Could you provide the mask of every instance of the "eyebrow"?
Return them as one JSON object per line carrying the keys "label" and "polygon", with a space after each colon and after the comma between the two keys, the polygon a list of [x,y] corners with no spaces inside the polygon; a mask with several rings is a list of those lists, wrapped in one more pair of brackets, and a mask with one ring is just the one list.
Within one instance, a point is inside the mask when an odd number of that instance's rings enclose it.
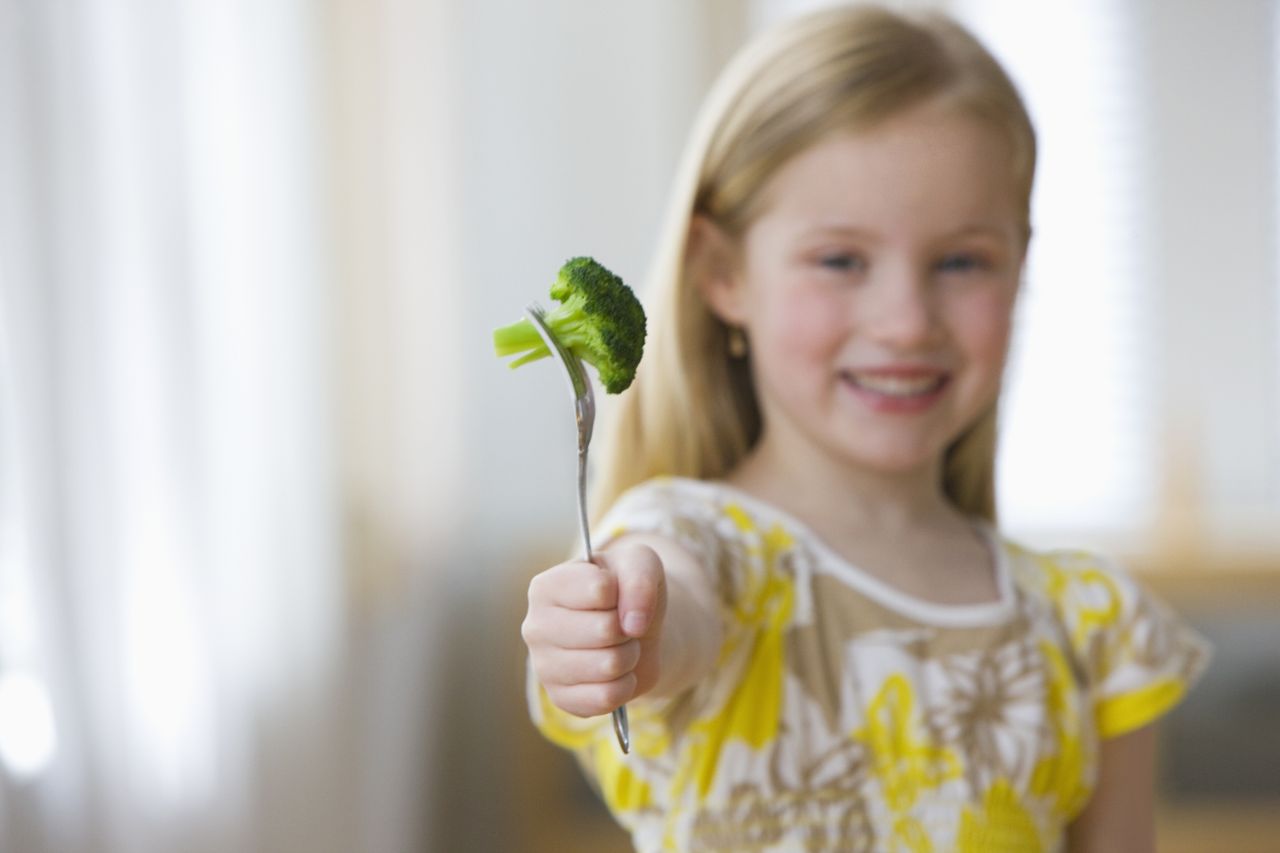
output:
{"label": "eyebrow", "polygon": [[1003,228],[999,226],[987,224],[976,224],[963,227],[950,236],[961,237],[972,235],[1004,237],[1008,236]]}
{"label": "eyebrow", "polygon": [[[844,236],[876,241],[882,239],[877,232],[863,227],[833,223],[811,222],[813,223],[802,223],[796,233],[808,234]],[[993,224],[976,223],[963,226],[957,230],[941,235],[938,239],[952,239],[977,236],[1004,238],[1010,235],[1004,228]]]}
{"label": "eyebrow", "polygon": [[803,222],[797,229],[797,233],[811,234],[849,236],[867,239],[880,239],[874,231],[856,226],[833,223],[811,222]]}

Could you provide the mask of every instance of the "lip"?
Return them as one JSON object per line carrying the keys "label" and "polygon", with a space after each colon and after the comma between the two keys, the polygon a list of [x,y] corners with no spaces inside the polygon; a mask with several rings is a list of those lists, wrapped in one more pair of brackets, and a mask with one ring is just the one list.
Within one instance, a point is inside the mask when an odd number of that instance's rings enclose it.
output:
{"label": "lip", "polygon": [[942,368],[920,364],[888,364],[890,365],[867,366],[860,366],[845,368],[840,372],[847,374],[862,374],[866,375],[911,378],[930,376],[945,376],[950,372]]}
{"label": "lip", "polygon": [[[885,365],[881,366],[841,370],[839,374],[841,385],[851,393],[853,397],[873,411],[888,414],[914,414],[927,411],[935,405],[946,392],[951,380],[949,372],[936,368],[913,365]],[[931,389],[907,395],[889,393],[858,383],[854,375],[870,378],[909,381],[914,380],[935,379],[936,383]]]}

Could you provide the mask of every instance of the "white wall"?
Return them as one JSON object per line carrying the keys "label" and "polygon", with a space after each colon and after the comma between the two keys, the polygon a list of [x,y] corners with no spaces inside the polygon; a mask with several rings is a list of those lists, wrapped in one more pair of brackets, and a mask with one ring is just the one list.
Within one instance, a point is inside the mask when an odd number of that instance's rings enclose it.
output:
{"label": "white wall", "polygon": [[[710,49],[713,4],[690,4],[681,0],[640,3],[596,3],[562,0],[532,4],[515,0],[468,3],[462,13],[459,76],[461,137],[459,230],[462,277],[455,285],[465,292],[455,368],[464,375],[467,388],[461,408],[466,466],[458,494],[465,505],[469,542],[488,546],[525,539],[568,543],[574,531],[575,430],[567,384],[554,363],[544,361],[512,372],[492,355],[490,329],[518,318],[529,300],[549,302],[546,292],[560,265],[571,256],[590,253],[638,289],[642,284],[684,134],[718,60]],[[609,399],[599,393],[597,403],[607,408]]]}
{"label": "white wall", "polygon": [[1191,523],[1194,509],[1204,510],[1205,535],[1216,545],[1230,549],[1278,542],[1274,523],[1280,514],[1280,345],[1277,245],[1280,223],[1276,175],[1280,160],[1275,79],[1280,62],[1276,25],[1278,5],[1271,0],[1234,0],[1227,4],[1198,0],[1145,0],[1135,4],[1141,41],[1134,47],[1142,68],[1149,119],[1146,212],[1151,221],[1147,246],[1163,424],[1155,440],[1174,438],[1190,446],[1165,456],[1173,474],[1188,478],[1201,504],[1182,508],[1177,523]]}

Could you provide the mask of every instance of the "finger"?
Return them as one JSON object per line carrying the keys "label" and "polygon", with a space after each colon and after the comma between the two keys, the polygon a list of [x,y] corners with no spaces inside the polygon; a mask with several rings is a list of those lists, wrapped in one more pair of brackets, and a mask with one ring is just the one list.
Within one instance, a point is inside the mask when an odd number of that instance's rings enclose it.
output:
{"label": "finger", "polygon": [[605,565],[613,570],[617,577],[618,615],[620,625],[626,636],[641,637],[665,614],[666,588],[665,573],[660,559],[654,550],[644,545],[635,545],[604,555]]}
{"label": "finger", "polygon": [[531,648],[544,646],[561,649],[598,649],[609,648],[625,642],[629,639],[620,628],[615,610],[574,610],[566,608],[544,607],[531,608],[522,626],[522,637]]}
{"label": "finger", "polygon": [[617,606],[617,582],[613,572],[593,563],[581,562],[568,562],[556,566],[536,576],[531,582],[529,588],[530,607],[541,604],[578,610],[611,610]]}
{"label": "finger", "polygon": [[604,649],[579,650],[575,649],[561,649],[537,656],[534,666],[538,679],[545,685],[568,686],[587,684],[600,684],[612,682],[634,671],[640,658],[641,651],[639,640],[630,640],[624,643]]}
{"label": "finger", "polygon": [[628,674],[611,682],[553,687],[546,687],[549,696],[555,705],[568,713],[581,717],[593,717],[609,713],[627,702],[634,696],[636,681],[634,674]]}

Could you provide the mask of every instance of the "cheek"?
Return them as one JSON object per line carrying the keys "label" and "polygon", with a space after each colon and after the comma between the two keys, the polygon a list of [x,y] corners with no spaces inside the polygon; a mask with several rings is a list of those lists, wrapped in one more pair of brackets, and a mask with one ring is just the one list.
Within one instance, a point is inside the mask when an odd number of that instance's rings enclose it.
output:
{"label": "cheek", "polygon": [[844,317],[847,313],[830,294],[817,287],[796,287],[790,289],[780,298],[771,300],[761,313],[763,319],[761,332],[771,348],[791,358],[809,360],[830,357],[832,351],[840,346],[845,333]]}
{"label": "cheek", "polygon": [[953,313],[953,334],[962,344],[970,359],[986,364],[1003,365],[1010,339],[1014,302],[1007,291],[994,289],[971,295],[959,303]]}

